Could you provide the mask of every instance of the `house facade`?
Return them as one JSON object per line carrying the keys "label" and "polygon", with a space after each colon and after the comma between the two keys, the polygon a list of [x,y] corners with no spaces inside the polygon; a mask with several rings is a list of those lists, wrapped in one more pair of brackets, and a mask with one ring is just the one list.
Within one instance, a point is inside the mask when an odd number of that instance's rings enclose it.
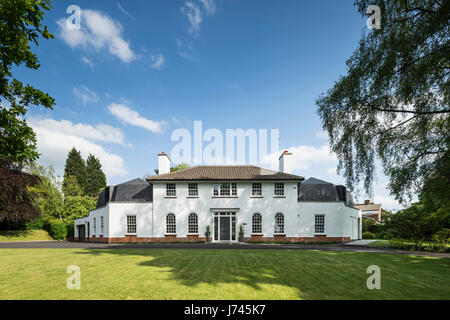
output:
{"label": "house facade", "polygon": [[90,211],[89,216],[75,220],[75,240],[84,241],[119,242],[202,242],[206,240],[205,234],[206,228],[210,227],[210,242],[237,242],[239,238],[239,229],[243,227],[244,241],[315,242],[346,242],[361,238],[361,212],[353,206],[351,195],[343,186],[339,186],[313,178],[307,180],[290,172],[291,153],[284,151],[280,158],[280,171],[274,171],[254,166],[201,166],[170,172],[170,158],[164,153],[158,155],[158,175],[147,178],[147,181],[137,179],[115,186],[108,187],[100,194],[96,210]]}
{"label": "house facade", "polygon": [[382,205],[380,204],[376,204],[372,202],[369,200],[365,200],[363,204],[355,204],[355,208],[361,210],[362,216],[364,218],[374,220],[381,223],[382,219]]}

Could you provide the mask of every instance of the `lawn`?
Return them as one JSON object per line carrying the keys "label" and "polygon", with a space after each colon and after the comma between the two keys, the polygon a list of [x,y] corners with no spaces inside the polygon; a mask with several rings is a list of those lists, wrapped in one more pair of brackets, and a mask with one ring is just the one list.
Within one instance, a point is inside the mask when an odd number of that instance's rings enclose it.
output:
{"label": "lawn", "polygon": [[0,242],[11,241],[25,241],[48,240],[53,240],[51,236],[49,235],[47,231],[43,230],[18,230],[6,231],[0,230]]}
{"label": "lawn", "polygon": [[[450,299],[450,259],[443,259],[391,254],[297,250],[211,250],[115,249],[0,249],[0,299]],[[66,289],[66,268],[70,265],[78,265],[81,270],[81,290]],[[370,264],[381,267],[381,290],[368,290],[365,284],[369,275],[365,272]]]}

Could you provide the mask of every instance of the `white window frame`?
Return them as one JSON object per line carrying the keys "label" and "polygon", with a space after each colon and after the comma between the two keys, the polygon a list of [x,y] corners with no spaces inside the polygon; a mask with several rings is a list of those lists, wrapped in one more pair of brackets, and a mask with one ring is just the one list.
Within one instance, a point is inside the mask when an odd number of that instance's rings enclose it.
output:
{"label": "white window frame", "polygon": [[277,214],[276,213],[274,218],[275,222],[274,229],[274,234],[277,235],[284,235],[285,233],[285,218],[283,213],[279,212]]}
{"label": "white window frame", "polygon": [[101,227],[100,225],[101,229],[101,233],[103,236],[104,232],[104,218],[102,215],[100,218]]}
{"label": "white window frame", "polygon": [[137,220],[136,215],[127,215],[127,235],[133,235],[137,234]]}
{"label": "white window frame", "polygon": [[325,214],[317,214],[315,215],[314,226],[314,234],[318,234],[320,235],[325,234]]}
{"label": "white window frame", "polygon": [[93,235],[96,235],[96,218],[93,218]]}
{"label": "white window frame", "polygon": [[274,184],[274,196],[277,197],[281,197],[285,196],[284,190],[285,190],[283,182],[277,182],[275,183]]}
{"label": "white window frame", "polygon": [[191,197],[198,197],[198,183],[188,183],[188,196]]}
{"label": "white window frame", "polygon": [[255,197],[261,197],[262,195],[262,183],[252,183],[252,196]]}
{"label": "white window frame", "polygon": [[[176,218],[175,214],[171,213],[168,213],[166,216],[166,234],[171,235],[176,235]],[[169,222],[169,216],[171,220]],[[173,217],[173,222],[172,220]]]}
{"label": "white window frame", "polygon": [[212,191],[213,197],[237,197],[237,183],[223,182],[222,183],[218,183],[213,185],[213,189]]}
{"label": "white window frame", "polygon": [[262,233],[262,215],[259,213],[254,213],[252,216],[252,234],[257,235],[263,234]]}
{"label": "white window frame", "polygon": [[188,217],[188,234],[194,235],[198,235],[198,215],[195,213],[190,213]]}
{"label": "white window frame", "polygon": [[176,197],[176,183],[166,183],[166,197]]}

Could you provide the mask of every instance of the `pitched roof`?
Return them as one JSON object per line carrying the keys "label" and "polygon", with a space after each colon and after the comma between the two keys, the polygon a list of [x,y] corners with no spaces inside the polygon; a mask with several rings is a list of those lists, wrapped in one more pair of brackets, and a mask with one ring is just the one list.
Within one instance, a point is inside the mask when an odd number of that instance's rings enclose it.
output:
{"label": "pitched roof", "polygon": [[355,207],[363,211],[375,211],[380,209],[381,208],[381,204],[376,204],[372,203],[370,204],[355,204]]}
{"label": "pitched roof", "polygon": [[300,176],[285,173],[266,169],[254,166],[197,166],[190,168],[184,169],[170,173],[153,176],[147,178],[146,181],[202,181],[200,180],[209,181],[222,181],[253,180],[304,180],[304,178]]}
{"label": "pitched roof", "polygon": [[298,201],[307,201],[328,202],[332,201],[339,202],[344,202],[347,206],[352,207],[353,203],[351,192],[348,191],[345,186],[339,185],[335,185],[332,183],[311,177],[305,181],[300,184],[298,188]]}
{"label": "pitched roof", "polygon": [[97,208],[105,206],[107,202],[138,202],[153,201],[153,193],[152,186],[147,182],[142,179],[137,178],[115,186],[109,186],[104,189],[99,195],[97,204]]}

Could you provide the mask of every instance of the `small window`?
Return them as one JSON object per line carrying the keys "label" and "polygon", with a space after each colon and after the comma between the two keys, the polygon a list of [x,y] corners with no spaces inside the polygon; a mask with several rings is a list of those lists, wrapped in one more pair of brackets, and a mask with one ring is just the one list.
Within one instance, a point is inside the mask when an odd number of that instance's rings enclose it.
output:
{"label": "small window", "polygon": [[198,218],[196,214],[195,213],[191,213],[188,218],[188,233],[191,234],[198,234]]}
{"label": "small window", "polygon": [[176,184],[174,183],[170,183],[166,184],[166,196],[169,197],[175,197],[176,195]]}
{"label": "small window", "polygon": [[257,213],[255,213],[252,218],[252,233],[255,234],[261,234],[262,232],[262,219],[261,214]]}
{"label": "small window", "polygon": [[275,183],[274,195],[277,196],[284,196],[284,183]]}
{"label": "small window", "polygon": [[252,186],[252,196],[261,196],[262,194],[262,184],[260,183],[253,183]]}
{"label": "small window", "polygon": [[104,217],[102,216],[100,217],[101,227],[100,225],[101,229],[101,234],[105,233],[104,232]]}
{"label": "small window", "polygon": [[174,214],[171,213],[167,215],[166,220],[166,233],[169,234],[176,234],[176,218]]}
{"label": "small window", "polygon": [[93,218],[93,233],[95,236],[96,232],[96,218]]}
{"label": "small window", "polygon": [[136,216],[127,216],[127,234],[136,234]]}
{"label": "small window", "polygon": [[198,195],[198,184],[196,183],[189,183],[188,186],[188,195],[191,197],[197,197]]}
{"label": "small window", "polygon": [[232,185],[232,196],[237,196],[237,184],[235,183],[230,184]]}
{"label": "small window", "polygon": [[320,234],[325,233],[324,229],[325,223],[325,215],[315,215],[315,232],[316,234]]}
{"label": "small window", "polygon": [[277,213],[275,216],[275,228],[274,233],[277,234],[284,234],[284,215],[280,213]]}

